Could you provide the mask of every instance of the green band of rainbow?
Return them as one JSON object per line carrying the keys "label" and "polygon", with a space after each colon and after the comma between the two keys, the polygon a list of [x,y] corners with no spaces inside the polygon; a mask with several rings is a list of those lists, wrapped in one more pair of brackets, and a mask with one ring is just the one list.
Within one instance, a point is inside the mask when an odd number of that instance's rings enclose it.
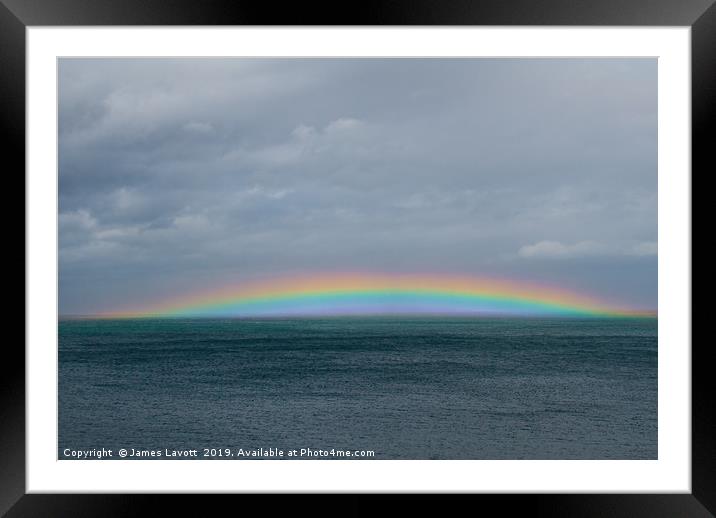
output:
{"label": "green band of rainbow", "polygon": [[626,308],[567,290],[541,284],[465,276],[433,275],[333,274],[284,278],[268,281],[248,283],[173,299],[144,308],[112,312],[103,316],[132,318],[143,317],[241,317],[264,316],[411,314],[578,316],[655,316],[656,312]]}

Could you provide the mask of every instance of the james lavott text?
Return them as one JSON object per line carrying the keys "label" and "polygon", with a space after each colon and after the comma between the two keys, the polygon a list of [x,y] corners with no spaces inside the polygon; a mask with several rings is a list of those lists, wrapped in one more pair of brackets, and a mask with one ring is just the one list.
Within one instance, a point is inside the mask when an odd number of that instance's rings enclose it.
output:
{"label": "james lavott text", "polygon": [[161,449],[156,449],[152,450],[131,448],[127,449],[121,449],[116,451],[104,448],[99,449],[77,450],[66,448],[63,452],[64,457],[79,459],[99,459],[116,457],[127,458],[136,457],[149,458],[153,457],[186,458],[199,457],[199,450],[195,449],[187,450]]}

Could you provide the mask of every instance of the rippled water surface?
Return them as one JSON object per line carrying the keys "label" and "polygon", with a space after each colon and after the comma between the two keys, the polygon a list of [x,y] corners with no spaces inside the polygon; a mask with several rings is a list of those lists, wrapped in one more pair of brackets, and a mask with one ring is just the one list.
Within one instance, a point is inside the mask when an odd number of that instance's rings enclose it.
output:
{"label": "rippled water surface", "polygon": [[376,459],[652,459],[657,457],[657,319],[509,319],[372,317],[358,318],[225,320],[61,320],[59,326],[59,458],[65,458],[64,449],[129,448],[153,450],[219,448],[240,449],[310,449],[372,450]]}

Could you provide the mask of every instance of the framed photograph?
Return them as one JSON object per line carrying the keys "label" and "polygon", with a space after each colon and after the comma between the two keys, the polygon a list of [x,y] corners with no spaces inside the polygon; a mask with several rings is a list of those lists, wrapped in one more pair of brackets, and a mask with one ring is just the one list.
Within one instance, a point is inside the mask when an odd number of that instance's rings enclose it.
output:
{"label": "framed photograph", "polygon": [[0,7],[3,105],[7,148],[25,179],[25,341],[9,361],[3,401],[1,510],[9,515],[74,515],[92,493],[124,493],[90,497],[91,505],[133,514],[155,493],[351,493],[353,511],[360,511],[361,493],[500,493],[507,503],[518,493],[531,512],[568,515],[708,516],[715,511],[713,417],[704,345],[692,339],[691,274],[691,170],[707,167],[713,97],[716,8],[708,2],[602,5],[591,12],[547,1],[538,13],[518,2],[469,6],[378,2],[349,15],[304,8],[277,12],[250,2],[179,5],[68,1],[60,3],[5,0]]}

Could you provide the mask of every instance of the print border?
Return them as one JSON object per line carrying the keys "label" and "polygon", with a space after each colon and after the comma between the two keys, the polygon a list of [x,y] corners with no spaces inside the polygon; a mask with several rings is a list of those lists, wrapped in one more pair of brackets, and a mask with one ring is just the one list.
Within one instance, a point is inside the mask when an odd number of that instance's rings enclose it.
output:
{"label": "print border", "polygon": [[[438,3],[431,0],[366,0],[348,3],[287,3],[281,6],[255,0],[172,1],[112,0],[0,0],[0,130],[2,137],[6,178],[25,178],[25,28],[31,26],[100,25],[188,25],[390,25],[625,26],[690,26],[692,39],[692,169],[705,175],[712,164],[709,154],[714,123],[711,114],[716,112],[716,4],[711,0],[604,0],[596,3],[571,0],[494,0],[477,3],[464,0]],[[692,340],[692,491],[691,495],[481,495],[482,502],[497,504],[508,510],[527,510],[536,515],[565,516],[708,516],[716,512],[716,417],[710,396],[715,390],[706,343]],[[82,516],[138,514],[169,502],[165,495],[25,495],[25,357],[19,341],[6,341],[0,381],[0,512],[12,516]],[[343,514],[369,512],[374,507],[372,495],[354,495],[340,504]],[[206,498],[189,501],[183,494],[180,498],[183,513],[206,513]],[[324,501],[321,508],[334,513],[336,507]],[[6,190],[6,201],[17,191]],[[23,245],[23,265],[27,259]]]}

